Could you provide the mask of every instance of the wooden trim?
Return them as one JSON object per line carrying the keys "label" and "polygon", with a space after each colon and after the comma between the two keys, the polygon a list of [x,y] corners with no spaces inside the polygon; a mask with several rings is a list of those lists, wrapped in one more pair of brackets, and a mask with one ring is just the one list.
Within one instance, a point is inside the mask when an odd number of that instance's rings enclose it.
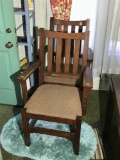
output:
{"label": "wooden trim", "polygon": [[26,113],[27,115],[28,120],[30,118],[34,119],[43,120],[54,122],[62,123],[67,124],[75,125],[76,121],[76,120],[67,119],[58,117],[53,117],[44,115],[40,115],[39,113],[39,115],[28,113]]}
{"label": "wooden trim", "polygon": [[65,73],[69,73],[69,69],[70,59],[70,41],[71,40],[67,39],[64,41],[66,42],[65,51],[65,66],[64,67]]}
{"label": "wooden trim", "polygon": [[25,145],[30,146],[30,135],[28,127],[29,123],[29,121],[28,123],[29,119],[27,119],[26,110],[24,107],[21,112],[22,116],[22,122],[24,134]]}
{"label": "wooden trim", "polygon": [[44,72],[44,76],[49,76],[56,77],[60,77],[74,79],[79,79],[80,77],[80,75],[78,74],[75,75],[73,74],[59,73],[54,72],[50,73],[48,72]]}
{"label": "wooden trim", "polygon": [[[81,26],[86,26],[89,21],[90,23],[90,20],[89,19],[83,20],[74,21],[70,20],[71,21],[67,21],[55,19],[53,18],[55,17],[51,17],[50,20],[51,23],[49,24],[60,25],[62,24],[66,26],[67,25],[68,26],[69,25],[76,26],[83,25]],[[53,25],[50,25],[50,30],[52,30],[53,29]],[[89,25],[88,24],[88,26],[89,26]]]}
{"label": "wooden trim", "polygon": [[80,138],[81,124],[81,120],[83,119],[79,116],[77,116],[76,119],[76,123],[75,136],[75,147],[74,151],[76,155],[77,154],[78,156],[79,152],[79,148]]}
{"label": "wooden trim", "polygon": [[74,46],[75,44],[75,48],[73,56],[74,56],[73,59],[74,59],[73,64],[73,74],[77,74],[78,68],[79,55],[80,47],[80,40],[76,40],[73,42],[75,42]]}
{"label": "wooden trim", "polygon": [[40,64],[41,63],[37,62],[32,64],[28,67],[28,68],[21,73],[19,77],[18,75],[18,79],[19,81],[24,80],[25,81],[37,68],[38,70],[38,68]]}
{"label": "wooden trim", "polygon": [[22,93],[23,97],[24,105],[26,104],[28,100],[28,96],[27,87],[26,81],[22,80],[19,80],[22,88]]}
{"label": "wooden trim", "polygon": [[53,40],[54,39],[50,38],[48,40],[48,54],[49,52],[48,57],[48,70],[49,72],[52,71],[52,64],[53,50]]}
{"label": "wooden trim", "polygon": [[86,31],[85,34],[84,46],[83,50],[82,61],[82,71],[87,64],[88,50],[89,43],[88,45],[89,41],[89,31]]}
{"label": "wooden trim", "polygon": [[74,33],[69,33],[69,36],[68,33],[61,32],[57,32],[45,30],[45,36],[51,38],[57,38],[68,39],[66,38],[67,36],[71,39],[72,39],[84,40],[85,38],[85,32],[77,33],[78,34]]}
{"label": "wooden trim", "polygon": [[73,140],[75,139],[75,135],[72,133],[67,132],[63,131],[59,131],[51,129],[42,128],[38,127],[33,127],[29,126],[28,128],[30,133],[35,133],[33,132],[38,133],[45,134],[55,136],[57,136],[70,139]]}
{"label": "wooden trim", "polygon": [[57,41],[56,46],[56,50],[57,48],[56,53],[56,71],[57,73],[61,73],[61,60],[62,46],[62,39],[58,39],[60,38],[56,39],[56,43]]}
{"label": "wooden trim", "polygon": [[39,52],[40,50],[39,55],[39,60],[41,63],[41,65],[39,69],[40,69],[39,73],[40,71],[39,76],[39,85],[42,85],[44,80],[43,74],[44,72],[44,51],[45,47],[44,49],[45,44],[43,43],[45,43],[44,40],[44,32],[45,34],[44,28],[41,28],[40,31],[40,42],[39,47],[40,45],[40,49]]}

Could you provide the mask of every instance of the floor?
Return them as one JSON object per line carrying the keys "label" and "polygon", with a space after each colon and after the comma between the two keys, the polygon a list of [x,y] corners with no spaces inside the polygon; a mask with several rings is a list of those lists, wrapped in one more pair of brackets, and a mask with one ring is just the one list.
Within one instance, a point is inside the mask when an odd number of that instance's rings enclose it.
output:
{"label": "floor", "polygon": [[[99,91],[97,90],[92,90],[89,96],[88,105],[88,110],[86,115],[83,120],[93,126],[93,128],[98,130],[99,132],[99,136],[101,137],[103,144],[103,150],[105,150],[105,155],[103,156],[107,157],[104,159],[118,160],[120,159],[119,146],[118,135],[114,120],[113,121],[110,133],[110,137],[109,135],[108,139],[103,139],[102,135],[102,131],[104,124],[105,115],[106,109],[106,105],[108,100],[109,82],[110,77],[108,76],[103,76],[100,82]],[[12,117],[16,115],[21,112],[21,107],[15,106],[4,105],[0,105],[0,113],[1,111],[0,118],[0,131],[2,130],[2,126]],[[2,156],[3,156],[3,160],[29,160],[26,158],[22,158],[14,156],[13,156],[5,151],[1,148]]]}

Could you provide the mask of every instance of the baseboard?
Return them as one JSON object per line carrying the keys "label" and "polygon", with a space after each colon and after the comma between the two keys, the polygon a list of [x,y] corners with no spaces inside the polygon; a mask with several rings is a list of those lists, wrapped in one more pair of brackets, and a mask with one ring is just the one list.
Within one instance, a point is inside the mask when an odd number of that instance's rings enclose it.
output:
{"label": "baseboard", "polygon": [[92,90],[99,90],[100,81],[100,77],[93,77],[93,86]]}

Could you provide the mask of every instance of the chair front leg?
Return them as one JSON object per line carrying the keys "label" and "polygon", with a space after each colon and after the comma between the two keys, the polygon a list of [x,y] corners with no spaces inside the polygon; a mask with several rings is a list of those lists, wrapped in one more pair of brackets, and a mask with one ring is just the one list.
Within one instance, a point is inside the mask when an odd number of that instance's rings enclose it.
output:
{"label": "chair front leg", "polygon": [[91,90],[91,86],[90,88],[88,87],[83,87],[83,91],[82,104],[82,115],[84,116],[86,113],[87,109],[88,97]]}
{"label": "chair front leg", "polygon": [[82,118],[79,116],[77,116],[76,119],[76,125],[75,134],[74,147],[74,153],[77,155],[79,155],[80,142],[80,138],[81,124]]}
{"label": "chair front leg", "polygon": [[29,124],[29,120],[26,115],[27,113],[26,112],[26,108],[23,108],[21,114],[22,112],[22,120],[23,128],[24,138],[24,142],[26,146],[30,146],[30,133],[28,128]]}

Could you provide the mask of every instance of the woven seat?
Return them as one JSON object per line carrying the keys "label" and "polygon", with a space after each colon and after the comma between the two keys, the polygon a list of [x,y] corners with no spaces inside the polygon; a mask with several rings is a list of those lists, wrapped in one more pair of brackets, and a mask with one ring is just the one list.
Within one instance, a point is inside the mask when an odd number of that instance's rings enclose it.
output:
{"label": "woven seat", "polygon": [[[39,62],[34,63],[27,68],[18,78],[21,84],[22,88],[23,98],[25,106],[22,110],[22,121],[24,136],[25,145],[30,146],[31,141],[30,140],[30,133],[36,133],[45,134],[69,139],[73,141],[74,149],[74,153],[78,155],[79,154],[80,134],[82,118],[86,113],[87,109],[87,105],[88,95],[92,87],[92,72],[90,68],[87,64],[87,56],[89,36],[89,31],[84,32],[80,33],[67,33],[57,32],[45,30],[42,27],[40,30],[40,43]],[[56,130],[48,128],[42,127],[43,126],[37,127],[35,124],[37,120],[67,124],[74,127],[67,132],[62,130]],[[27,86],[26,81],[29,76],[37,70],[36,76],[40,75],[39,76],[38,85],[36,90],[30,98],[28,98]],[[81,66],[79,66],[79,61],[80,41],[84,41],[82,60]],[[71,47],[71,43],[72,39],[74,41],[73,58],[73,65],[70,61]],[[63,49],[62,51],[63,43],[64,40],[65,50],[64,54],[65,58],[64,64],[61,60]],[[54,42],[56,39],[56,53],[55,64],[53,60],[54,46]],[[46,44],[43,42],[48,42],[47,59],[46,56]]]}
{"label": "woven seat", "polygon": [[57,85],[53,85],[47,84],[38,88],[34,94],[27,103],[26,102],[25,108],[27,108],[26,112],[40,115],[39,114],[47,116],[58,117],[75,120],[77,115],[79,116],[83,115],[82,114],[81,104],[79,96],[79,90],[75,87],[63,86]]}

